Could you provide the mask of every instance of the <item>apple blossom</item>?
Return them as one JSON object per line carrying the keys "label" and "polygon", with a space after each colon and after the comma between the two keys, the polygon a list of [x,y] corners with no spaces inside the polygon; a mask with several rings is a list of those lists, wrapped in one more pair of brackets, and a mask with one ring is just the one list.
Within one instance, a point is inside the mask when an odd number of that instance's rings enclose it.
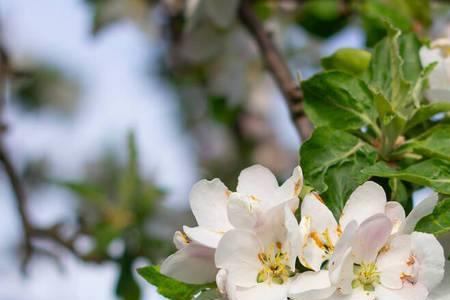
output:
{"label": "apple blossom", "polygon": [[224,288],[230,300],[254,299],[282,300],[286,299],[295,274],[295,264],[297,256],[296,249],[299,245],[298,225],[294,215],[288,204],[280,204],[265,213],[260,225],[255,231],[236,229],[227,232],[219,243],[215,257],[217,267],[226,271],[226,279],[221,275],[217,286]]}
{"label": "apple blossom", "polygon": [[392,235],[392,221],[383,214],[377,214],[364,221],[358,228],[354,226],[346,231],[350,231],[349,238],[339,240],[336,246],[340,250],[335,252],[330,260],[329,270],[331,284],[336,286],[336,293],[328,299],[338,300],[351,299],[383,300],[400,299],[426,300],[429,292],[441,282],[444,274],[444,266],[445,260],[442,247],[433,235],[415,232],[411,234],[400,234]]}
{"label": "apple blossom", "polygon": [[360,224],[367,219],[377,214],[384,214],[391,220],[392,226],[392,234],[412,233],[418,221],[423,217],[431,213],[437,203],[437,195],[434,194],[417,205],[406,218],[404,208],[397,202],[387,201],[385,192],[381,186],[371,181],[369,181],[359,187],[353,192],[345,205],[341,216],[338,223],[331,212],[317,194],[312,193],[307,195],[303,201],[301,209],[302,218],[300,224],[300,230],[302,238],[302,246],[300,250],[299,258],[302,264],[308,268],[316,271],[320,270],[322,265],[325,261],[329,260],[334,251],[336,244],[346,227],[353,221]]}
{"label": "apple blossom", "polygon": [[433,101],[450,101],[450,40],[446,38],[442,38],[436,40],[431,43],[430,48],[423,46],[420,51],[420,55],[421,61],[424,66],[428,65],[432,63],[438,63],[429,76],[429,89],[427,93],[428,98]]}

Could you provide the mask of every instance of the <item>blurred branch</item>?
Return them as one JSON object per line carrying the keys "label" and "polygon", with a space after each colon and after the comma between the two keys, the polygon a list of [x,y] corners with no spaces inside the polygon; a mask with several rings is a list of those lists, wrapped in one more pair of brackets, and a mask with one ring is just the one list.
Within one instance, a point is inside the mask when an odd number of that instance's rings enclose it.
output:
{"label": "blurred branch", "polygon": [[265,30],[263,25],[253,11],[248,1],[242,0],[239,9],[239,18],[241,22],[247,29],[256,41],[268,69],[274,78],[283,95],[290,112],[291,117],[300,136],[304,140],[308,138],[312,131],[312,126],[303,111],[303,94],[298,84],[294,78],[285,61],[271,39],[269,35]]}
{"label": "blurred branch", "polygon": [[22,267],[24,271],[33,256],[34,252],[45,253],[51,256],[48,250],[36,249],[33,244],[33,238],[47,239],[62,247],[83,261],[94,262],[100,262],[111,259],[108,255],[100,257],[94,255],[80,253],[75,246],[75,241],[79,233],[74,234],[72,238],[64,238],[59,231],[61,224],[57,224],[49,228],[38,228],[33,225],[27,212],[27,198],[25,186],[18,173],[7,150],[4,145],[4,136],[7,127],[3,120],[4,112],[6,102],[7,86],[9,78],[14,78],[21,76],[22,72],[15,72],[11,66],[9,56],[4,48],[0,43],[0,162],[3,166],[6,175],[8,179],[13,193],[23,230],[24,249],[25,251],[23,259]]}

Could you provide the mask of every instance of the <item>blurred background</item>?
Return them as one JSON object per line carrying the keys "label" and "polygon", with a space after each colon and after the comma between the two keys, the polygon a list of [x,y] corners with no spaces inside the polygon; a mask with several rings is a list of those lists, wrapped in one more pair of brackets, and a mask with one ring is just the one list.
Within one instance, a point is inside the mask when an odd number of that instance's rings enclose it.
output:
{"label": "blurred background", "polygon": [[[191,186],[201,178],[221,178],[230,189],[234,189],[239,170],[257,162],[269,167],[281,180],[287,178],[298,161],[298,148],[301,141],[293,125],[283,97],[265,67],[254,39],[240,22],[237,13],[238,0],[211,0],[0,0],[1,99],[0,104],[0,157],[3,163],[0,180],[0,299],[10,300],[21,299],[160,299],[152,287],[135,275],[136,267],[158,263],[174,250],[171,240],[174,231],[194,221],[189,211],[188,197]],[[450,14],[447,4],[421,5],[422,1],[360,1],[360,16],[354,14],[348,1],[298,1],[290,0],[268,1],[252,1],[252,8],[278,47],[295,77],[306,78],[320,69],[320,58],[342,47],[364,47],[373,45],[383,34],[371,18],[377,14],[385,15],[399,26],[410,26],[420,33],[427,30],[433,37],[450,36]],[[415,23],[405,23],[402,14],[412,14]],[[426,9],[432,11],[433,20],[420,14]],[[10,183],[11,173],[17,179]]]}

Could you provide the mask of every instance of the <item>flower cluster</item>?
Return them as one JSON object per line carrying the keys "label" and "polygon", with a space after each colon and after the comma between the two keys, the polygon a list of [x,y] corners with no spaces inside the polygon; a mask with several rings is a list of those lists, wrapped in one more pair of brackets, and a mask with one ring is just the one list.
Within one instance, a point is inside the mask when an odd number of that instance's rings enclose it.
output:
{"label": "flower cluster", "polygon": [[423,216],[432,212],[437,202],[437,195],[420,202],[407,217],[402,206],[396,202],[388,202],[384,190],[376,183],[369,181],[357,188],[347,201],[340,218],[337,221],[317,193],[310,193],[303,197],[300,209],[301,215],[299,223],[295,213],[299,207],[299,196],[303,183],[301,167],[295,168],[291,177],[280,186],[272,173],[262,166],[256,165],[241,171],[236,192],[231,192],[218,178],[211,181],[202,180],[193,187],[190,197],[191,209],[198,223],[197,227],[184,227],[183,231],[175,234],[174,241],[178,251],[166,259],[161,266],[161,273],[187,283],[198,284],[215,281],[224,299],[237,300],[251,299],[282,300],[288,299],[379,300],[405,299],[421,300],[430,299],[429,294],[443,280],[445,259],[442,247],[433,235],[413,231],[417,223]]}

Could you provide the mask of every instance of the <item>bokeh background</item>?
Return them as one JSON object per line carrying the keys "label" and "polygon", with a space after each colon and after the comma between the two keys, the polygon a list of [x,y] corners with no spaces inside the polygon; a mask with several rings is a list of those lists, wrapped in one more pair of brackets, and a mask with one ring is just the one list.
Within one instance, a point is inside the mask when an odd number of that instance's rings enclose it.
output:
{"label": "bokeh background", "polygon": [[[3,56],[2,75],[6,83],[2,88],[3,108],[0,119],[8,128],[0,137],[25,187],[28,218],[37,231],[32,233],[32,255],[27,255],[23,229],[14,194],[5,174],[0,172],[0,299],[10,300],[21,299],[43,300],[62,299],[139,299],[160,299],[153,288],[138,278],[133,270],[137,267],[159,262],[173,250],[171,240],[173,232],[183,224],[193,224],[187,201],[190,188],[198,179],[219,177],[231,188],[235,188],[238,171],[254,163],[266,164],[282,181],[298,162],[298,148],[301,142],[292,124],[283,98],[263,64],[254,41],[227,8],[232,1],[217,1],[224,9],[203,8],[202,15],[185,16],[185,1],[107,0],[0,0],[0,43]],[[299,1],[259,1],[257,12],[280,49],[295,76],[306,78],[320,69],[320,58],[342,47],[365,47],[372,37],[364,29],[365,23],[337,5],[341,1],[322,1],[321,8],[312,8]],[[450,36],[448,6],[434,7],[431,36]],[[67,248],[55,236],[71,244]]]}

